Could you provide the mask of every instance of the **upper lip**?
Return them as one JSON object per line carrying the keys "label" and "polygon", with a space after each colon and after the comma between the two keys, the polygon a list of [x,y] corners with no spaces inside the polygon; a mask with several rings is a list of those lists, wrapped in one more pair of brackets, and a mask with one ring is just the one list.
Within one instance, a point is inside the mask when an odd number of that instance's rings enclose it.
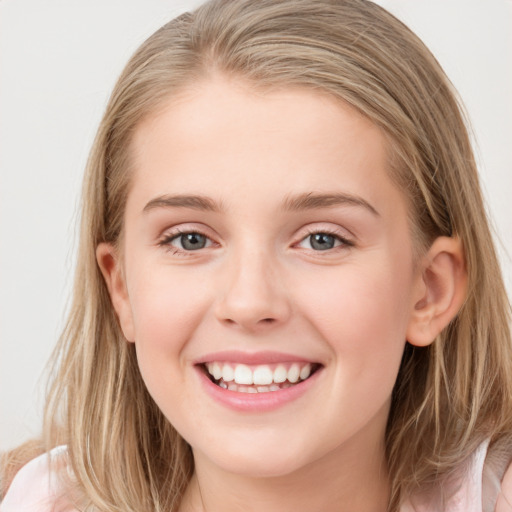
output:
{"label": "upper lip", "polygon": [[194,364],[203,364],[211,362],[218,362],[237,363],[249,365],[256,365],[291,362],[298,362],[311,363],[318,362],[309,358],[283,352],[267,351],[253,352],[253,353],[234,350],[227,350],[225,351],[219,351],[205,355],[195,361]]}

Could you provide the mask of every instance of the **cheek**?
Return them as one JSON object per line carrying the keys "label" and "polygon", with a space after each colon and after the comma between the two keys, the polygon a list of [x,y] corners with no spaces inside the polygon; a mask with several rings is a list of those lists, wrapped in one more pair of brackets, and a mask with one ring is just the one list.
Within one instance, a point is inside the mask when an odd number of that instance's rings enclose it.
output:
{"label": "cheek", "polygon": [[[364,338],[365,343],[378,343],[379,339],[396,337],[405,333],[408,316],[409,284],[405,277],[399,277],[385,270],[352,267],[346,271],[342,270],[338,274],[327,279],[305,284],[305,289],[300,293],[302,309],[307,310],[314,319],[315,324],[328,334],[327,338],[331,338],[337,331],[352,335],[348,338]],[[370,337],[362,333],[375,333]],[[318,286],[318,282],[323,282],[322,287]]]}
{"label": "cheek", "polygon": [[150,264],[143,266],[139,265],[136,270],[131,273],[132,278],[128,285],[136,337],[136,342],[150,343],[157,346],[163,343],[162,349],[168,346],[179,346],[193,329],[202,316],[206,302],[199,277],[195,279],[193,273],[176,271],[165,265]]}
{"label": "cheek", "polygon": [[177,379],[182,378],[185,361],[184,350],[204,316],[208,306],[201,286],[193,286],[194,279],[185,273],[171,272],[168,267],[148,266],[146,268],[138,266],[137,272],[132,272],[129,288],[138,361],[141,373],[151,394],[157,399],[160,390],[170,389]]}
{"label": "cheek", "polygon": [[[336,362],[341,379],[356,380],[363,384],[367,381],[369,393],[377,386],[393,388],[405,343],[405,334],[407,329],[411,280],[405,266],[400,269],[396,263],[385,264],[381,260],[380,264],[340,268],[338,274],[327,279],[313,279],[299,295],[302,299],[299,306],[312,324],[329,346],[333,358]],[[326,283],[321,287],[317,287],[319,282]]]}

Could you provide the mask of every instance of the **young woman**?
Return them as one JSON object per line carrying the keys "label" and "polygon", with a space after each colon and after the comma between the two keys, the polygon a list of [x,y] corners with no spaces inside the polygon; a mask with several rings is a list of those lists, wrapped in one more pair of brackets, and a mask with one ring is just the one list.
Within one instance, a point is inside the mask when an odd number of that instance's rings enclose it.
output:
{"label": "young woman", "polygon": [[512,511],[512,471],[506,472],[511,459],[512,397],[510,310],[484,211],[475,163],[459,106],[439,64],[413,33],[383,9],[368,1],[263,0],[258,2],[215,0],[167,24],[146,41],[129,62],[113,92],[91,153],[84,184],[81,236],[73,307],[55,359],[55,380],[48,398],[44,454],[18,471],[0,510],[197,511],[265,510],[450,511]]}

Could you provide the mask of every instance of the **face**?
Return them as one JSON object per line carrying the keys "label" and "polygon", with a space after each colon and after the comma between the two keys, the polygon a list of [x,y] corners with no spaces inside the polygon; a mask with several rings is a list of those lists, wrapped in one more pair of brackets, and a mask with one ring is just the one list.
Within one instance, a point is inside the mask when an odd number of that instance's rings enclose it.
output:
{"label": "face", "polygon": [[111,294],[127,340],[135,343],[140,370],[148,390],[167,418],[192,446],[196,460],[233,472],[254,475],[283,475],[358,447],[381,448],[392,390],[397,374],[418,289],[405,199],[388,176],[385,138],[378,128],[347,105],[325,95],[298,88],[261,93],[242,83],[218,79],[202,84],[173,101],[138,127],[133,143],[134,174],[126,206],[122,252],[113,254]]}

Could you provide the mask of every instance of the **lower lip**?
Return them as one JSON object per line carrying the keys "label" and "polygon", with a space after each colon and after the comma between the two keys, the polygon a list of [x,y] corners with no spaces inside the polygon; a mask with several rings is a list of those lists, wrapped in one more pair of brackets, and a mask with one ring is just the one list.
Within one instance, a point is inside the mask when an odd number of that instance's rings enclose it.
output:
{"label": "lower lip", "polygon": [[253,412],[262,412],[271,411],[280,408],[304,395],[317,381],[322,369],[321,367],[307,379],[290,387],[276,391],[272,391],[259,393],[247,393],[232,391],[222,388],[211,381],[201,368],[196,368],[206,392],[215,400],[224,406],[238,411]]}

